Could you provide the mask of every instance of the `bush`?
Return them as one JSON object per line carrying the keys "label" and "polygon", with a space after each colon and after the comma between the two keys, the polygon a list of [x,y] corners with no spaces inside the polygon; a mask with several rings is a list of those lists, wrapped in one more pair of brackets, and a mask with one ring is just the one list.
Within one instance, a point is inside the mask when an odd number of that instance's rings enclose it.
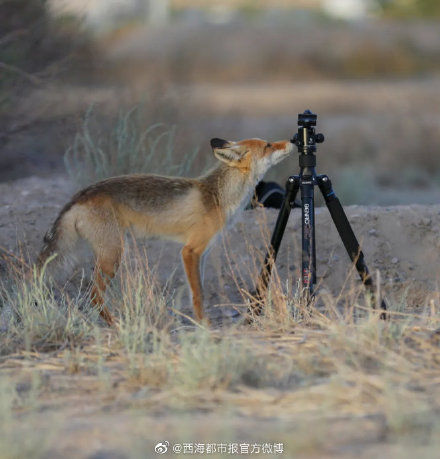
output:
{"label": "bush", "polygon": [[5,114],[18,91],[22,91],[24,87],[40,83],[44,78],[54,71],[54,64],[65,60],[79,44],[78,22],[68,18],[54,18],[50,15],[47,0],[0,0],[0,115]]}
{"label": "bush", "polygon": [[416,16],[423,17],[427,17],[440,16],[440,3],[436,0],[408,0],[404,1],[398,0],[376,0],[380,7],[386,14],[396,16],[402,16],[412,18]]}

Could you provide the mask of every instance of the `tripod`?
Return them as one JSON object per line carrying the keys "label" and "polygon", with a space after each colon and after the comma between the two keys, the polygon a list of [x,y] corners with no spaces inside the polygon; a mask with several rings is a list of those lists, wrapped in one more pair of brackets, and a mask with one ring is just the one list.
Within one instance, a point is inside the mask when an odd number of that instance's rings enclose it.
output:
{"label": "tripod", "polygon": [[[377,300],[382,310],[386,312],[386,305],[384,300],[375,298],[374,285],[359,244],[340,202],[333,190],[331,182],[327,175],[316,175],[316,144],[324,141],[323,134],[315,133],[317,115],[307,110],[302,114],[298,114],[298,133],[290,140],[298,147],[300,174],[289,177],[286,184],[286,193],[275,226],[257,285],[256,294],[257,304],[252,306],[251,313],[257,315],[261,314],[263,299],[269,283],[273,266],[277,256],[291,210],[294,206],[295,200],[299,190],[301,191],[302,223],[302,258],[301,283],[303,295],[307,301],[313,297],[314,286],[316,282],[315,212],[314,205],[314,186],[318,185],[340,237],[351,260],[355,265],[363,284],[370,295],[374,308]],[[380,318],[385,319],[386,313],[382,312]]]}

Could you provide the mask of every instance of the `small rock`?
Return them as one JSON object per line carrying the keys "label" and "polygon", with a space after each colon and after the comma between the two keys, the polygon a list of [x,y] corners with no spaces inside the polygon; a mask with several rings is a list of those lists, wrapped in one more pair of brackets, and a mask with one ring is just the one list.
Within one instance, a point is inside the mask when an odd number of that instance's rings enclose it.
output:
{"label": "small rock", "polygon": [[19,382],[17,383],[15,388],[17,392],[18,393],[29,392],[32,387],[32,385],[30,382],[26,381],[27,382]]}
{"label": "small rock", "polygon": [[395,257],[391,259],[391,263],[393,264],[397,264],[399,260],[397,257]]}
{"label": "small rock", "polygon": [[373,228],[374,229],[370,229],[368,232],[369,235],[376,236],[377,234],[377,230]]}

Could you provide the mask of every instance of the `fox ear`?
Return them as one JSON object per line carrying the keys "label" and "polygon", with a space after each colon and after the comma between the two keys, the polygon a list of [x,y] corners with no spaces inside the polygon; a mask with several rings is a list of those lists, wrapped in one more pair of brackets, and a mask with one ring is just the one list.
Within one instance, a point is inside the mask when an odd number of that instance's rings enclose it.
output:
{"label": "fox ear", "polygon": [[214,154],[216,158],[226,163],[230,163],[237,162],[241,160],[244,154],[242,146],[234,142],[230,142],[222,139],[215,138],[210,140],[211,146]]}

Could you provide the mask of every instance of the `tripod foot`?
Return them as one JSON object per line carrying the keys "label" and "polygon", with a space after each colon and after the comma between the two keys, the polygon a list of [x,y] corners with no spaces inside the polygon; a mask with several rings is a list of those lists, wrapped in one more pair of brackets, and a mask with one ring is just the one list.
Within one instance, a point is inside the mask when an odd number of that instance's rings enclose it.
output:
{"label": "tripod foot", "polygon": [[256,292],[252,292],[252,299],[249,301],[247,311],[246,318],[247,316],[247,323],[249,323],[253,322],[255,317],[261,315],[263,310],[264,300],[260,293],[258,291]]}
{"label": "tripod foot", "polygon": [[386,303],[384,299],[382,299],[380,303],[380,308],[382,311],[380,315],[380,319],[385,320],[389,320],[390,318],[389,314],[386,312],[388,308],[387,307]]}

